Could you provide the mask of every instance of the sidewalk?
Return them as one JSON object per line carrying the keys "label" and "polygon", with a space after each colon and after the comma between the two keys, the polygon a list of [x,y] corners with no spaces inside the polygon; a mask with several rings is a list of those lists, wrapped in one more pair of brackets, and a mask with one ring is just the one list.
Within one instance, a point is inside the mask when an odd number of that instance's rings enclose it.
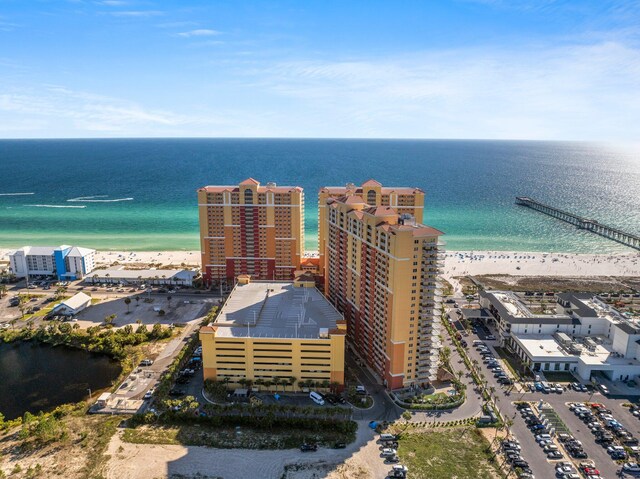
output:
{"label": "sidewalk", "polygon": [[482,405],[483,401],[479,393],[475,391],[475,384],[469,371],[467,371],[464,363],[450,337],[447,335],[444,342],[451,350],[450,364],[454,370],[462,370],[464,373],[460,381],[467,386],[465,403],[460,406],[451,410],[440,411],[436,410],[432,411],[412,411],[412,417],[411,422],[437,421],[442,422],[468,419],[482,415]]}

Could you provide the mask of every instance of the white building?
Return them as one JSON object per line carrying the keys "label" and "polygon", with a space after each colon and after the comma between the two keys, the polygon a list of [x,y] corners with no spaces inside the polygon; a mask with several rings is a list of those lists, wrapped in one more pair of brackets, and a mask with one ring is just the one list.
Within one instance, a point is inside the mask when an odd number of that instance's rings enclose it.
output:
{"label": "white building", "polygon": [[86,277],[84,282],[93,283],[101,283],[131,285],[138,285],[142,284],[153,285],[182,286],[192,286],[196,272],[189,270],[163,270],[152,269],[138,270],[116,269],[108,269],[106,270],[95,270],[92,275]]}
{"label": "white building", "polygon": [[77,314],[86,308],[91,305],[91,297],[81,292],[80,292],[55,306],[52,311],[52,314],[56,314],[72,316]]}
{"label": "white building", "polygon": [[622,315],[616,310],[592,295],[563,293],[557,295],[557,303],[548,314],[533,313],[515,293],[499,291],[480,292],[481,305],[489,310],[498,327],[500,342],[514,353],[533,371],[572,372],[584,380],[589,380],[593,374],[600,374],[611,380],[633,379],[640,374],[640,324]]}
{"label": "white building", "polygon": [[70,280],[81,279],[95,268],[95,250],[86,248],[63,245],[56,247],[25,246],[13,252],[9,253],[10,269],[19,278],[39,276],[55,277],[59,280]]}

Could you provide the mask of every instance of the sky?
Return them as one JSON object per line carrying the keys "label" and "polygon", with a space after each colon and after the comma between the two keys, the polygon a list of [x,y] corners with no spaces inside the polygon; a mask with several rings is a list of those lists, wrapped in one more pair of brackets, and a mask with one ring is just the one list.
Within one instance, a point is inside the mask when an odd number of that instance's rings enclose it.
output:
{"label": "sky", "polygon": [[563,140],[591,140],[624,143],[640,143],[640,0],[388,0],[293,0],[289,1],[177,0],[0,0],[0,138],[203,137],[445,138]]}

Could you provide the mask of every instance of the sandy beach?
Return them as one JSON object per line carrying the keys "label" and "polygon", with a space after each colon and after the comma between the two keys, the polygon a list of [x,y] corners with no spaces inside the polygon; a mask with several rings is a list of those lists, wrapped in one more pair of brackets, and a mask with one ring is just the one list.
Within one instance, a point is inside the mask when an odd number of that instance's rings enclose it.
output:
{"label": "sandy beach", "polygon": [[[444,265],[444,277],[452,277],[470,275],[503,274],[525,276],[640,276],[640,253],[610,254],[605,255],[583,254],[526,252],[482,251],[447,251]],[[96,263],[100,266],[119,265],[142,268],[146,265],[200,268],[200,251],[131,252],[123,251],[99,251],[96,255]],[[0,262],[8,262],[8,249],[2,249],[0,253]]]}

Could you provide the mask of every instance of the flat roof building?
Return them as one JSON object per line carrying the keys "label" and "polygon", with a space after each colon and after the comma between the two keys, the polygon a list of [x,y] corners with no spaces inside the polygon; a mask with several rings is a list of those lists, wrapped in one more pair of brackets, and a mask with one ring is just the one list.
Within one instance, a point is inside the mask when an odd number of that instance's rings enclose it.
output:
{"label": "flat roof building", "polygon": [[45,246],[25,246],[15,251],[9,253],[10,269],[19,278],[40,276],[49,277],[55,277],[59,280],[72,280],[81,279],[92,271],[95,266],[95,250],[76,246],[61,245],[57,247]]}
{"label": "flat roof building", "polygon": [[593,295],[585,293],[564,293],[556,295],[556,303],[548,306],[544,313],[532,311],[516,293],[501,291],[480,291],[481,305],[489,310],[498,327],[500,341],[520,358],[524,364],[533,371],[571,371],[584,380],[588,380],[595,374],[601,374],[611,380],[631,379],[640,375],[640,324],[626,317]]}
{"label": "flat roof building", "polygon": [[147,284],[151,285],[184,286],[192,286],[196,272],[189,270],[146,269],[144,270],[130,270],[122,268],[116,269],[95,270],[92,275],[85,277],[85,283],[100,283],[115,284],[134,285]]}
{"label": "flat roof building", "polygon": [[344,353],[346,324],[341,315],[314,286],[313,281],[298,280],[294,282],[254,281],[247,275],[242,275],[213,323],[200,329],[200,335],[203,351],[203,370],[205,379],[229,380],[232,384],[238,384],[241,379],[248,379],[255,384],[271,382],[276,378],[297,382],[334,383],[342,386],[344,382]]}

